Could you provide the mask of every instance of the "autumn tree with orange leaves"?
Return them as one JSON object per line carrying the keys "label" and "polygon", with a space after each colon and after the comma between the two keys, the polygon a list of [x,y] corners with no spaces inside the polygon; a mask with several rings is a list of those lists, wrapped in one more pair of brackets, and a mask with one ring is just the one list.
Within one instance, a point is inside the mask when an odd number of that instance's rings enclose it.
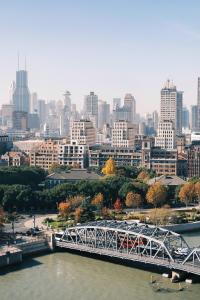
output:
{"label": "autumn tree with orange leaves", "polygon": [[200,205],[200,181],[199,181],[195,183],[195,192],[199,203]]}
{"label": "autumn tree with orange leaves", "polygon": [[101,206],[103,202],[104,198],[103,194],[101,193],[99,193],[96,195],[95,196],[92,200],[91,204],[97,206]]}
{"label": "autumn tree with orange leaves", "polygon": [[127,193],[125,203],[127,207],[132,208],[132,207],[136,208],[140,207],[142,203],[142,199],[140,194],[132,192],[133,191],[131,191]]}
{"label": "autumn tree with orange leaves", "polygon": [[69,214],[71,210],[71,204],[68,202],[61,202],[60,204],[59,202],[58,211],[59,209],[59,214],[64,217],[68,217]]}
{"label": "autumn tree with orange leaves", "polygon": [[114,208],[116,212],[120,212],[122,208],[121,202],[119,198],[115,201],[114,206]]}
{"label": "autumn tree with orange leaves", "polygon": [[83,209],[79,207],[77,208],[76,209],[74,214],[76,223],[79,223],[80,222],[83,211]]}
{"label": "autumn tree with orange leaves", "polygon": [[195,184],[192,182],[188,182],[184,184],[181,188],[179,192],[179,197],[182,202],[185,203],[186,206],[192,202],[196,195],[196,193]]}
{"label": "autumn tree with orange leaves", "polygon": [[158,182],[155,183],[149,187],[148,191],[146,195],[147,202],[153,204],[154,208],[155,207],[161,206],[166,203],[164,202],[166,201],[167,193],[166,187],[162,185]]}

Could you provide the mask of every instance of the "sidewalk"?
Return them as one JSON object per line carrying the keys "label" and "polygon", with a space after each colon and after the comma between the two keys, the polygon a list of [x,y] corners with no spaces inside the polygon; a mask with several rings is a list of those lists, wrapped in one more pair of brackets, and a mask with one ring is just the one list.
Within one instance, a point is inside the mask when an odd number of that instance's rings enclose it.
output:
{"label": "sidewalk", "polygon": [[[35,225],[36,227],[46,229],[47,227],[47,226],[43,224],[43,222],[46,218],[50,218],[55,219],[57,216],[57,214],[51,214],[49,215],[39,216],[37,217],[36,215],[35,220]],[[29,220],[25,222],[24,221],[24,226],[28,228],[33,228],[33,219],[31,219]]]}

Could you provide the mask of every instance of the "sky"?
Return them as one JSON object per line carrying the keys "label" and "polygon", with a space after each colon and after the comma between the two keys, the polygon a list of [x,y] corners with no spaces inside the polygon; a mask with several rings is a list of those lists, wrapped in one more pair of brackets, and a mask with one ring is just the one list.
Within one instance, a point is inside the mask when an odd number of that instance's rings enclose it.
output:
{"label": "sky", "polygon": [[0,0],[0,104],[9,102],[9,90],[17,68],[17,53],[20,52],[20,69],[24,68],[24,59],[26,55],[30,92],[37,92],[40,99],[55,100],[62,99],[65,90],[70,90],[72,101],[76,103],[78,108],[82,107],[84,96],[93,90],[101,99],[111,103],[114,97],[124,97],[125,93],[132,93],[136,99],[137,111],[142,114],[147,113],[159,108],[160,90],[168,78],[172,79],[178,90],[184,91],[184,104],[188,106],[197,102],[197,78],[200,74],[200,1],[194,0],[92,0]]}

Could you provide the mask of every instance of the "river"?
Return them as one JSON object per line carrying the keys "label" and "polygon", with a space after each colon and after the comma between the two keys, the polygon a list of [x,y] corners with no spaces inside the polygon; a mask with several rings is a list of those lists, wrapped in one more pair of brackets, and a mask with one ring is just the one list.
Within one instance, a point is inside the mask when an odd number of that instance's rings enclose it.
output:
{"label": "river", "polygon": [[[0,273],[0,300],[88,300],[176,300],[194,300],[199,299],[200,284],[189,285],[181,284],[185,287],[184,291],[178,292],[178,284],[171,284],[169,279],[162,278],[160,274],[153,274],[154,278],[161,281],[160,286],[169,288],[171,292],[156,292],[150,283],[151,273],[145,271],[90,258],[80,256],[65,252],[61,252],[27,259],[19,266],[7,269]],[[200,245],[200,232],[184,235],[185,239],[191,244],[196,246]]]}

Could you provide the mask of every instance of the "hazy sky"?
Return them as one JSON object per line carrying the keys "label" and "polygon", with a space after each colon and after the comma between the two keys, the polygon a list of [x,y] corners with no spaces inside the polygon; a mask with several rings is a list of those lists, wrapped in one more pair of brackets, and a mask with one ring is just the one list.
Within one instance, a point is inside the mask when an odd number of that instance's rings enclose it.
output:
{"label": "hazy sky", "polygon": [[10,85],[15,76],[17,65],[17,52],[20,52],[22,69],[24,65],[24,56],[27,56],[27,67],[29,74],[29,87],[31,92],[36,91],[41,99],[59,99],[67,88],[72,94],[72,100],[82,106],[83,96],[91,91],[95,91],[101,99],[111,102],[113,97],[123,97],[126,92],[131,93],[135,96],[137,103],[137,111],[142,113],[149,112],[159,107],[159,101],[160,89],[167,78],[172,78],[178,89],[184,91],[184,103],[188,105],[196,103],[196,93],[197,77],[200,73],[200,1],[196,0],[129,0],[23,0],[0,0],[0,103],[8,102]]}

